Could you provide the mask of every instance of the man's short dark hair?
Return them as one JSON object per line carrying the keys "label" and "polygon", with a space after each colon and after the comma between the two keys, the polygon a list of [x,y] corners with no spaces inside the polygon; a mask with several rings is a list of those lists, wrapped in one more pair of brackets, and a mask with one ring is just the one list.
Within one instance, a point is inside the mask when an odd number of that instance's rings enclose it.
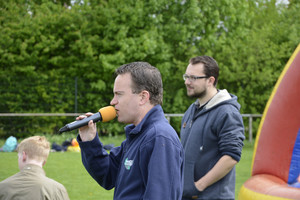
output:
{"label": "man's short dark hair", "polygon": [[126,73],[130,73],[132,78],[132,92],[136,94],[140,93],[144,90],[148,91],[150,94],[150,103],[154,105],[158,104],[162,105],[163,97],[163,85],[161,75],[159,70],[155,67],[146,62],[133,62],[131,63],[122,65],[115,71],[116,75],[124,74]]}
{"label": "man's short dark hair", "polygon": [[190,59],[189,63],[193,65],[200,63],[202,63],[204,66],[204,74],[209,77],[212,76],[215,78],[214,86],[216,86],[218,81],[219,72],[219,68],[217,63],[212,57],[204,55],[205,56],[200,56],[194,57]]}

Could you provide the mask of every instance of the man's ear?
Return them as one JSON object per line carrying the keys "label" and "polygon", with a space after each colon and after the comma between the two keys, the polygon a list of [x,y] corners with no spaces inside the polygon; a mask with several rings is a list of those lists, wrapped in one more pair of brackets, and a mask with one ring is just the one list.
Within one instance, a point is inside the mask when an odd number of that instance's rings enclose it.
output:
{"label": "man's ear", "polygon": [[22,154],[22,160],[24,163],[27,159],[27,155],[25,151],[23,151]]}
{"label": "man's ear", "polygon": [[142,105],[146,103],[150,100],[150,93],[148,91],[144,90],[140,93],[141,100],[140,98],[140,104]]}
{"label": "man's ear", "polygon": [[213,86],[214,86],[215,78],[216,77],[210,76],[208,79],[210,84]]}

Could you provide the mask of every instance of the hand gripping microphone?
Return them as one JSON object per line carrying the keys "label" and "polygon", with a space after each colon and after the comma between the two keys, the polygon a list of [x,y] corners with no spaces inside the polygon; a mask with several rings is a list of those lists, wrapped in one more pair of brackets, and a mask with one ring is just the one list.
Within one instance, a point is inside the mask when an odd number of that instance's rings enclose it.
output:
{"label": "hand gripping microphone", "polygon": [[108,106],[101,108],[98,112],[88,117],[81,120],[75,121],[68,124],[63,127],[59,130],[60,133],[73,130],[84,126],[88,125],[88,123],[91,119],[95,123],[99,121],[106,122],[111,120],[115,118],[116,116],[116,111],[114,107],[112,106]]}

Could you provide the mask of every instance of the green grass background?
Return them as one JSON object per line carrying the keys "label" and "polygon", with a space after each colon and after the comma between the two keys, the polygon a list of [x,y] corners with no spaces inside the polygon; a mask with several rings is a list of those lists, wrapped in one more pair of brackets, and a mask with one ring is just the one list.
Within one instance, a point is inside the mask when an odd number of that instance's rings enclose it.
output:
{"label": "green grass background", "polygon": [[[96,199],[103,200],[113,200],[113,190],[107,191],[97,184],[86,171],[81,161],[81,157],[80,153],[74,152],[51,152],[44,168],[47,176],[63,184],[67,190],[71,200],[92,200]],[[246,141],[243,149],[241,161],[237,164],[236,171],[236,200],[241,186],[251,175],[251,166],[254,143],[250,143]],[[3,180],[19,171],[16,152],[6,153],[8,152],[0,152],[0,181]],[[67,139],[76,137],[76,135],[66,134],[45,137],[52,143],[53,142],[60,144]],[[100,140],[105,144],[113,144],[118,147],[124,139],[124,136],[118,136],[116,137],[104,137]],[[0,147],[2,147],[5,141],[0,139]]]}

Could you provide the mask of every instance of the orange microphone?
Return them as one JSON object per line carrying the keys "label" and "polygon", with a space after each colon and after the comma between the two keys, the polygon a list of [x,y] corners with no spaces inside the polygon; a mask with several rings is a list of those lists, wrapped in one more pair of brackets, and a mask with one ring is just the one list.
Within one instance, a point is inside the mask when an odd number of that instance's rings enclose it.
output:
{"label": "orange microphone", "polygon": [[106,122],[112,120],[116,117],[116,111],[114,107],[112,106],[107,106],[100,109],[98,110],[100,111],[88,117],[81,120],[75,121],[68,124],[63,127],[59,130],[60,133],[73,130],[84,126],[88,125],[88,123],[91,119],[95,123],[99,121]]}

